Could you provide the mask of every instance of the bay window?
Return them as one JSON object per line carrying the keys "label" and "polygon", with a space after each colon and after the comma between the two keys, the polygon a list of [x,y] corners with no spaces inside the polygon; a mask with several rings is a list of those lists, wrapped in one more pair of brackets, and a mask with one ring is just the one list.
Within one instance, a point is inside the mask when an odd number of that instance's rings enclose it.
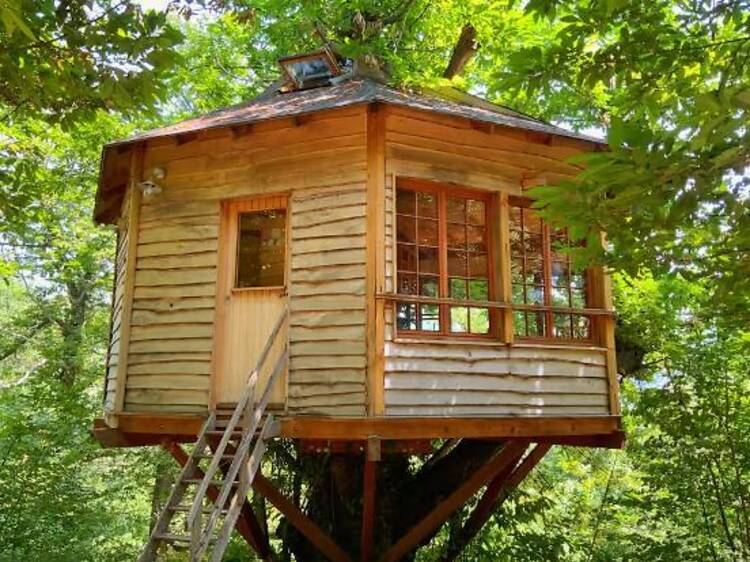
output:
{"label": "bay window", "polygon": [[419,302],[398,302],[396,306],[398,331],[458,335],[490,335],[494,329],[489,308],[469,305],[468,301],[487,301],[491,298],[490,271],[489,200],[486,194],[445,189],[418,183],[399,184],[396,195],[397,292],[402,295],[413,295],[423,297]]}

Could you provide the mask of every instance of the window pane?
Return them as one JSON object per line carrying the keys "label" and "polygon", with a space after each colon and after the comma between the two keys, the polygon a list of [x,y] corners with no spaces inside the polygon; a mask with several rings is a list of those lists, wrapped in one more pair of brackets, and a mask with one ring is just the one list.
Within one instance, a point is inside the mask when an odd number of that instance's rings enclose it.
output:
{"label": "window pane", "polygon": [[563,307],[569,307],[570,303],[568,289],[566,288],[552,288],[552,306]]}
{"label": "window pane", "polygon": [[488,281],[484,280],[470,280],[469,283],[469,291],[470,299],[475,300],[489,300],[488,288],[489,286]]}
{"label": "window pane", "polygon": [[481,252],[486,252],[487,248],[485,236],[485,227],[478,227],[468,226],[466,230],[467,234],[466,233],[467,246],[470,251]]}
{"label": "window pane", "polygon": [[523,250],[522,231],[514,229],[511,229],[509,234],[510,240],[510,244],[511,254],[514,256],[523,256]]}
{"label": "window pane", "polygon": [[543,298],[544,298],[544,290],[543,286],[526,286],[526,302],[529,304],[540,305],[544,304]]}
{"label": "window pane", "polygon": [[439,331],[439,309],[438,305],[420,305],[420,329],[424,331]]}
{"label": "window pane", "polygon": [[467,333],[469,330],[469,309],[466,307],[450,307],[451,331],[457,333]]}
{"label": "window pane", "polygon": [[397,241],[401,242],[414,243],[416,242],[416,219],[399,215],[397,218]]}
{"label": "window pane", "polygon": [[403,270],[415,272],[417,267],[416,246],[404,244],[398,244],[397,249],[397,266],[398,270]]}
{"label": "window pane", "polygon": [[424,273],[439,274],[438,259],[438,248],[433,248],[419,247],[419,272]]}
{"label": "window pane", "polygon": [[396,316],[397,318],[397,328],[400,330],[416,330],[417,326],[416,315],[416,305],[414,304],[398,303]]}
{"label": "window pane", "polygon": [[485,334],[489,333],[490,322],[489,317],[489,310],[485,308],[471,308],[469,312],[470,328],[471,333],[480,334]]}
{"label": "window pane", "polygon": [[466,280],[462,278],[450,278],[449,285],[450,294],[450,298],[459,299],[467,299],[467,289]]}
{"label": "window pane", "polygon": [[534,337],[543,337],[545,333],[544,327],[545,323],[544,319],[545,319],[544,313],[526,312],[527,320],[527,335]]}
{"label": "window pane", "polygon": [[579,315],[572,315],[573,333],[573,337],[576,338],[586,339],[590,338],[590,320],[588,317]]}
{"label": "window pane", "polygon": [[566,314],[553,314],[553,328],[555,337],[568,339],[572,338],[571,327],[571,316]]}
{"label": "window pane", "polygon": [[401,189],[397,189],[397,196],[396,207],[397,213],[409,214],[410,215],[415,215],[416,208],[415,201],[415,193],[412,191]]}
{"label": "window pane", "polygon": [[450,222],[462,224],[466,222],[466,200],[461,198],[447,197],[447,221]]}
{"label": "window pane", "polygon": [[430,276],[420,276],[420,295],[425,296],[434,297],[438,297],[439,293],[439,288],[438,277]]}
{"label": "window pane", "polygon": [[527,209],[523,209],[523,216],[524,230],[529,233],[541,235],[542,229],[542,221],[531,211]]}
{"label": "window pane", "polygon": [[456,248],[465,249],[466,245],[466,228],[464,225],[448,224],[447,231],[447,242],[449,248]]}
{"label": "window pane", "polygon": [[486,254],[469,254],[469,276],[474,277],[488,277],[488,260]]}
{"label": "window pane", "polygon": [[577,308],[585,308],[586,304],[585,291],[581,290],[574,289],[571,293],[572,293],[572,299],[571,306]]}
{"label": "window pane", "polygon": [[523,260],[514,258],[511,262],[511,279],[513,283],[522,283],[524,279],[523,274]]}
{"label": "window pane", "polygon": [[398,272],[398,293],[405,294],[417,294],[417,276],[413,274],[409,274]]}
{"label": "window pane", "polygon": [[485,204],[483,201],[473,200],[467,200],[467,223],[474,225],[484,225],[486,217],[485,208]]}
{"label": "window pane", "polygon": [[448,250],[448,274],[451,276],[456,276],[467,277],[467,256],[466,252],[460,251]]}
{"label": "window pane", "polygon": [[418,230],[418,242],[420,245],[431,246],[438,246],[438,221],[432,220],[419,219],[417,224]]}
{"label": "window pane", "polygon": [[238,252],[237,257],[236,288],[284,286],[284,280],[286,237],[285,233],[286,209],[276,209],[239,214]]}
{"label": "window pane", "polygon": [[417,213],[419,217],[437,218],[438,214],[437,205],[437,197],[435,194],[422,192],[417,192]]}
{"label": "window pane", "polygon": [[552,285],[559,287],[566,287],[570,284],[569,266],[567,262],[553,261],[551,267]]}

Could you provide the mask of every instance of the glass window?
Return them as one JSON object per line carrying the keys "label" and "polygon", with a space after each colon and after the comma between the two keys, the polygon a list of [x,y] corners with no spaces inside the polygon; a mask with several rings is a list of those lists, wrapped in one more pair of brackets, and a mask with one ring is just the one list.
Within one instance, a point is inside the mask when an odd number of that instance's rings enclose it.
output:
{"label": "glass window", "polygon": [[286,212],[283,208],[242,213],[238,217],[238,239],[236,280],[235,287],[239,288],[258,287],[276,287],[284,285],[286,242]]}
{"label": "glass window", "polygon": [[[570,255],[563,250],[572,245],[566,230],[554,230],[530,209],[522,206],[513,206],[510,212],[510,233],[512,298],[513,304],[534,305],[572,309],[586,307],[585,272],[574,269]],[[568,311],[556,312],[545,310],[516,310],[514,314],[514,332],[519,337],[542,337],[562,339],[589,339],[591,335],[590,317]]]}
{"label": "glass window", "polygon": [[[490,297],[489,262],[488,207],[486,197],[454,194],[444,190],[416,190],[401,186],[396,191],[397,293],[426,297],[438,297],[470,301],[487,301]],[[436,332],[456,334],[489,334],[491,330],[489,309],[475,306],[440,305],[436,303],[402,303],[397,304],[397,328],[402,331]]]}

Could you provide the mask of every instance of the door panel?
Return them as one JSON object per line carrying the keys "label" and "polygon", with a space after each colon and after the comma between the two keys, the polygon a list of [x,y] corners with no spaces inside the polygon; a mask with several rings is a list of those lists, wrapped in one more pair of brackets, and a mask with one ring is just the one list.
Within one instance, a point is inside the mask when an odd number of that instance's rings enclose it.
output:
{"label": "door panel", "polygon": [[[288,264],[288,220],[286,216],[287,196],[265,196],[247,200],[227,202],[223,207],[220,246],[219,278],[217,292],[217,323],[216,327],[213,396],[213,404],[236,403],[244,390],[248,376],[254,367],[272,329],[280,315],[287,300],[285,286]],[[260,373],[255,393],[256,401],[265,388],[269,376],[288,336],[284,326]],[[286,372],[273,387],[270,403],[275,406],[285,404]]]}

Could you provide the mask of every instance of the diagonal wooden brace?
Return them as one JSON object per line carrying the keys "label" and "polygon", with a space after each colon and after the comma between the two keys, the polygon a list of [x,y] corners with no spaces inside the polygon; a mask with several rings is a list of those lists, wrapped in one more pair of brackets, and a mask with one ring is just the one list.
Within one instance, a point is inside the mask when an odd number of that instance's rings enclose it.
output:
{"label": "diagonal wooden brace", "polygon": [[503,448],[453,492],[439,504],[426,516],[393,545],[382,557],[381,562],[395,562],[401,559],[420,544],[428,535],[442,524],[484,485],[499,473],[504,470],[519,457],[528,446],[528,440],[514,440],[508,442]]}

